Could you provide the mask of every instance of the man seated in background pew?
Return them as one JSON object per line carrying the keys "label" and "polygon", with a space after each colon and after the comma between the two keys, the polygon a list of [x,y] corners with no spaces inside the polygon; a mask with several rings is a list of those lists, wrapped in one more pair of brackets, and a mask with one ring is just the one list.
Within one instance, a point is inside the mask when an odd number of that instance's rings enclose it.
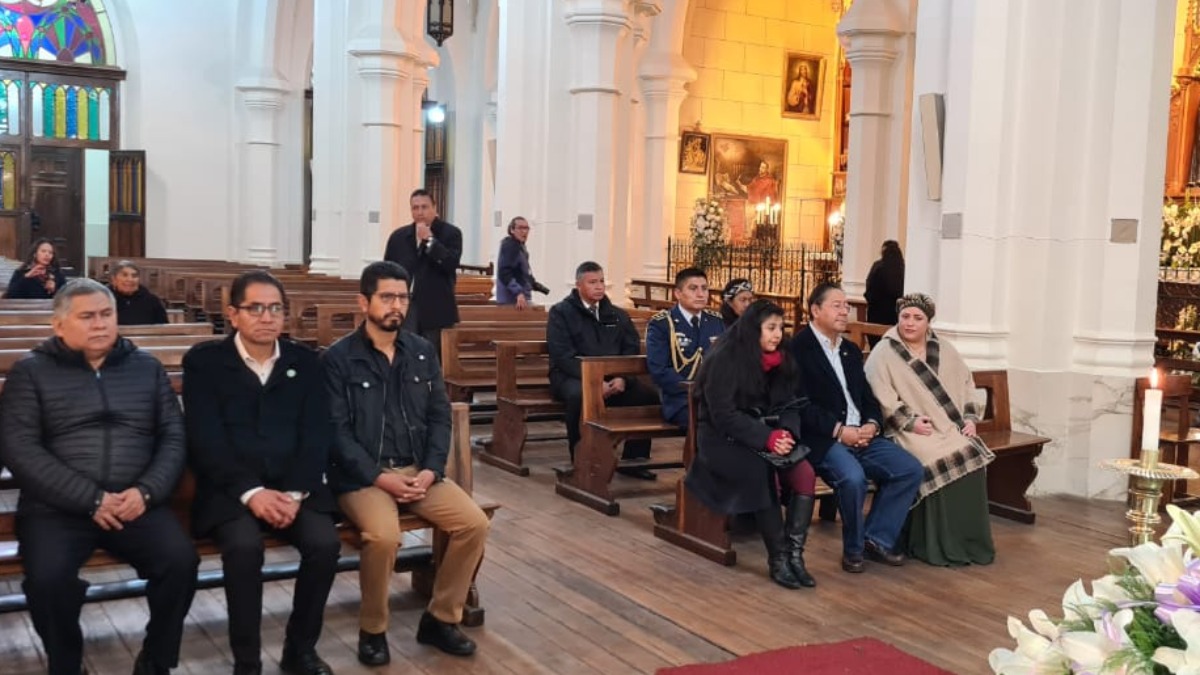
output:
{"label": "man seated in background pew", "polygon": [[323,372],[315,351],[280,336],[284,323],[285,296],[282,283],[267,271],[247,271],[232,283],[227,317],[234,335],[194,346],[184,358],[184,403],[190,463],[196,478],[196,493],[192,508],[192,528],[198,537],[212,536],[221,551],[228,615],[228,635],[234,659],[233,675],[261,675],[263,531],[282,538],[297,548],[301,557],[280,665],[283,672],[301,675],[329,675],[333,671],[316,653],[326,601],[337,571],[340,543],[333,516],[336,505],[323,479],[332,435]]}
{"label": "man seated in background pew", "polygon": [[684,429],[688,427],[688,390],[681,385],[694,379],[704,354],[724,331],[724,322],[719,314],[708,309],[709,289],[705,271],[690,266],[676,273],[674,293],[676,306],[658,313],[648,323],[646,333],[646,348],[647,366],[652,379],[661,392],[663,419]]}
{"label": "man seated in background pew", "polygon": [[[547,345],[550,363],[549,375],[552,394],[556,400],[564,402],[569,451],[573,461],[576,446],[581,437],[582,389],[580,356],[627,356],[640,354],[640,338],[628,314],[612,304],[606,295],[604,271],[599,264],[589,261],[579,265],[576,271],[576,288],[566,297],[551,308],[547,318]],[[610,406],[629,406],[652,405],[659,403],[657,393],[634,378],[617,377],[605,382],[602,394]],[[650,440],[626,441],[622,459],[648,459],[650,455]],[[622,474],[653,481],[657,476],[649,470],[634,467],[617,469]]]}
{"label": "man seated in background pew", "polygon": [[51,675],[79,675],[82,665],[83,637],[79,619],[88,583],[78,578],[80,567],[99,547],[130,563],[147,583],[149,618],[134,674],[166,673],[177,664],[184,623],[194,592],[199,561],[193,543],[167,505],[185,464],[184,427],[177,400],[161,363],[118,335],[115,301],[110,289],[91,279],[74,279],[63,286],[54,297],[53,336],[12,368],[0,397],[0,458],[13,474],[20,490],[16,533],[26,575],[23,584],[33,624],[45,647]]}

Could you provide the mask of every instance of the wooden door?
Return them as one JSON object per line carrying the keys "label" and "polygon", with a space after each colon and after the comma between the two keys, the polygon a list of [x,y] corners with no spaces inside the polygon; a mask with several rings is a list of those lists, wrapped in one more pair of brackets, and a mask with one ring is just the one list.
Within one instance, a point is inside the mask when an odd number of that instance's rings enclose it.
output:
{"label": "wooden door", "polygon": [[36,218],[20,254],[22,258],[27,254],[29,245],[38,238],[46,238],[53,242],[61,266],[83,269],[84,233],[82,190],[82,151],[77,148],[41,146],[31,146],[29,169],[32,208]]}
{"label": "wooden door", "polygon": [[108,252],[110,256],[145,257],[145,151],[133,150],[114,150],[110,152],[109,183],[109,223]]}

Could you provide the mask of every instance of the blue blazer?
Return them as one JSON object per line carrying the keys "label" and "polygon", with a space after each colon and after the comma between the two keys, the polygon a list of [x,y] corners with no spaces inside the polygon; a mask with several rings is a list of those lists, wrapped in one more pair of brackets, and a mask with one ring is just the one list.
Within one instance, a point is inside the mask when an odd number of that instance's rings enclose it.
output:
{"label": "blue blazer", "polygon": [[725,325],[720,315],[709,310],[701,310],[699,329],[693,328],[676,305],[655,315],[646,326],[646,352],[648,369],[652,379],[660,390],[664,419],[671,421],[687,410],[687,391],[678,385],[694,378],[699,362],[690,362],[697,351],[707,350],[724,331]]}
{"label": "blue blazer", "polygon": [[[833,432],[838,423],[845,423],[847,412],[846,398],[839,380],[810,324],[799,332],[790,342],[790,350],[801,372],[797,394],[807,402],[802,409],[802,442],[813,452],[812,461],[819,461],[834,441]],[[843,338],[838,350],[846,378],[848,391],[860,413],[862,424],[872,421],[881,427],[882,413],[878,402],[870,388],[865,375],[863,354],[858,346]]]}

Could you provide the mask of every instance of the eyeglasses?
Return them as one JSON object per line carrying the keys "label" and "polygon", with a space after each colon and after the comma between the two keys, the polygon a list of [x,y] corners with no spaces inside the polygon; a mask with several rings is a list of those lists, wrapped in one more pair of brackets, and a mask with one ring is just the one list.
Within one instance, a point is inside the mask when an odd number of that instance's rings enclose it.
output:
{"label": "eyeglasses", "polygon": [[273,303],[268,305],[259,303],[253,303],[253,304],[237,306],[238,309],[256,317],[262,317],[264,313],[268,313],[273,317],[282,315],[285,311],[285,306],[281,303]]}
{"label": "eyeglasses", "polygon": [[411,295],[407,293],[376,293],[374,297],[378,298],[384,305],[391,305],[398,302],[402,304],[407,303],[411,300]]}

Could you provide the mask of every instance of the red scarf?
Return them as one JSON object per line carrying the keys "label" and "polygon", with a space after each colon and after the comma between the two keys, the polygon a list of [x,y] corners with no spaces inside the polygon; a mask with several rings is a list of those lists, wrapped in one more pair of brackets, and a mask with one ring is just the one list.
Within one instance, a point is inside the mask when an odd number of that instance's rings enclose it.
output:
{"label": "red scarf", "polygon": [[763,352],[761,358],[761,363],[763,372],[767,372],[779,366],[783,360],[783,354],[779,349],[772,352]]}

